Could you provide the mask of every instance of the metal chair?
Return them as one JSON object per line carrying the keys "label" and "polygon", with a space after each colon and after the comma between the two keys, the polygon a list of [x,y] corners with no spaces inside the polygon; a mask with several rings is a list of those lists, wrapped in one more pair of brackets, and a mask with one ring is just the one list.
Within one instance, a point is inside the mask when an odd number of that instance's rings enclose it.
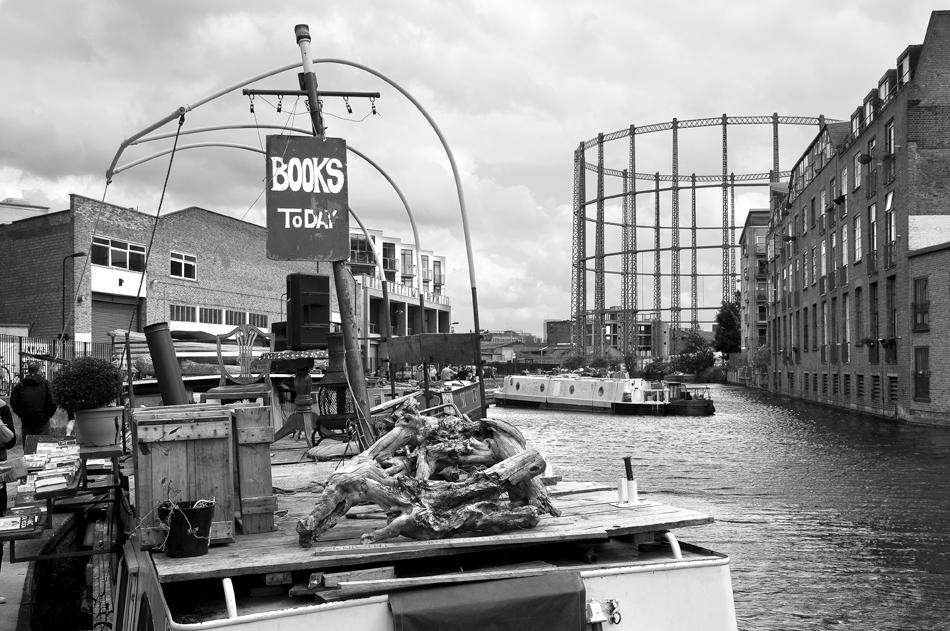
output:
{"label": "metal chair", "polygon": [[[220,375],[219,385],[200,396],[203,403],[209,400],[231,401],[262,398],[264,405],[270,405],[272,394],[272,387],[269,379],[270,369],[270,362],[260,358],[261,354],[270,350],[272,336],[249,324],[241,324],[228,333],[216,336],[216,349]],[[236,360],[237,371],[228,370],[236,364],[228,362],[232,357]]]}

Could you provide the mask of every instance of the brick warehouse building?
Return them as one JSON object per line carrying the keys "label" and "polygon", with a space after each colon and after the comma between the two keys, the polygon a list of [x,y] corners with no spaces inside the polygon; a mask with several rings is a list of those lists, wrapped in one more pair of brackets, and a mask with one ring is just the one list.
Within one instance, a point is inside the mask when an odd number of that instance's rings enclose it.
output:
{"label": "brick warehouse building", "polygon": [[[109,331],[130,328],[140,331],[149,323],[168,321],[172,330],[197,330],[213,333],[226,332],[245,321],[266,330],[273,322],[285,320],[286,275],[295,272],[330,276],[332,321],[340,321],[330,262],[276,261],[266,258],[266,228],[196,207],[160,216],[152,238],[155,216],[71,194],[69,209],[0,225],[0,267],[7,272],[0,277],[0,321],[29,323],[33,337],[57,337],[63,330],[76,341],[109,342]],[[375,368],[382,306],[380,280],[358,272],[353,278],[354,309],[366,366]],[[400,333],[411,332],[419,309],[418,294],[398,284],[390,284],[394,328]],[[426,331],[448,331],[452,313],[447,296],[425,293]],[[154,237],[146,267],[145,249]],[[87,256],[70,258],[69,254],[85,252]]]}
{"label": "brick warehouse building", "polygon": [[792,170],[787,196],[773,196],[768,245],[770,268],[769,340],[772,351],[770,389],[797,397],[915,422],[950,425],[950,337],[950,203],[950,11],[933,12],[923,44],[909,47],[898,56],[896,69],[888,70],[846,123],[826,123]]}

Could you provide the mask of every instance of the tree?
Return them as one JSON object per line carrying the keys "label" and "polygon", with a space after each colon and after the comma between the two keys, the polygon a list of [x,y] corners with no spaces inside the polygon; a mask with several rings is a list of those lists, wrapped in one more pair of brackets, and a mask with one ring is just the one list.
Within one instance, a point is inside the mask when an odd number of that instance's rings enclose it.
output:
{"label": "tree", "polygon": [[564,359],[563,364],[564,368],[571,370],[575,370],[584,366],[586,362],[584,357],[579,355],[572,355]]}
{"label": "tree", "polygon": [[741,325],[739,292],[736,292],[735,298],[732,302],[722,301],[720,310],[716,314],[717,329],[713,348],[723,354],[724,360],[728,360],[730,354],[741,352]]}
{"label": "tree", "polygon": [[673,364],[675,369],[684,373],[699,374],[712,367],[715,362],[715,355],[708,341],[697,327],[687,331],[685,336],[683,350],[675,359]]}

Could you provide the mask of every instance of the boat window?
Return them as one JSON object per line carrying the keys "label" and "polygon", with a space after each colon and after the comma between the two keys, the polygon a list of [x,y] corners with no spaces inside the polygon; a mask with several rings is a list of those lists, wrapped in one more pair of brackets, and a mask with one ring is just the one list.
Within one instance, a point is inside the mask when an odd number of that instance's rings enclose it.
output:
{"label": "boat window", "polygon": [[148,598],[147,594],[143,594],[139,611],[138,621],[136,627],[135,627],[137,631],[155,631]]}
{"label": "boat window", "polygon": [[603,396],[604,392],[604,389],[601,385],[598,390],[598,396]]}
{"label": "boat window", "polygon": [[518,382],[515,386],[516,391],[519,390],[520,390],[520,382]]}
{"label": "boat window", "polygon": [[570,394],[574,394],[575,390],[575,386],[573,385],[571,385],[569,390]]}
{"label": "boat window", "polygon": [[545,386],[542,382],[542,384],[540,384],[540,391],[543,392],[544,392],[545,388]]}

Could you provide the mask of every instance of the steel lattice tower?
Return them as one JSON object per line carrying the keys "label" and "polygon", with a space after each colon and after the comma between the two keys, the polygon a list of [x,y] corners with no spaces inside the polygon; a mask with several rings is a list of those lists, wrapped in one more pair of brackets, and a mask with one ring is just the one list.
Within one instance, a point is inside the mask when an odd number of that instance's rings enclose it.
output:
{"label": "steel lattice tower", "polygon": [[[598,134],[596,138],[582,142],[574,153],[575,165],[573,212],[573,256],[571,297],[572,341],[577,353],[586,354],[591,350],[600,355],[605,353],[603,331],[607,314],[605,274],[620,274],[621,314],[614,314],[621,325],[619,348],[628,352],[637,342],[636,335],[640,312],[639,286],[653,276],[653,320],[668,320],[673,330],[681,326],[681,299],[680,292],[682,247],[679,233],[686,229],[691,230],[690,307],[690,326],[711,322],[711,317],[703,318],[700,313],[718,311],[720,304],[700,304],[698,281],[700,276],[722,276],[722,300],[733,300],[736,287],[736,187],[765,187],[790,175],[779,170],[779,125],[820,125],[827,121],[822,117],[783,117],[778,115],[733,117],[724,115],[712,118],[679,120],[642,126],[631,125],[619,131]],[[772,129],[772,167],[768,172],[736,174],[729,171],[728,125],[770,125]],[[721,174],[680,176],[679,133],[685,129],[721,126],[722,144]],[[672,174],[637,172],[637,135],[671,132]],[[697,208],[697,190],[721,188],[721,226],[699,226],[699,214],[710,217],[709,208],[702,212]],[[620,252],[605,253],[606,227],[618,224],[605,221],[606,202],[618,199],[620,203],[622,236]],[[605,160],[605,144],[629,137],[626,169],[609,168]],[[722,249],[721,273],[699,273],[697,251],[713,247]],[[654,195],[653,225],[639,223],[637,195]],[[680,224],[680,194],[687,185],[691,190],[691,220],[688,228]],[[722,230],[719,245],[700,244],[699,230]],[[638,271],[637,255],[648,251],[654,256],[652,273]],[[638,246],[638,231],[642,229],[653,229],[653,247],[643,250]],[[593,172],[596,178],[596,198],[587,200],[587,171]],[[594,255],[588,255],[587,224],[595,221]],[[594,309],[588,309],[588,276],[594,274],[593,293]],[[621,178],[619,192],[607,191],[607,177]],[[669,191],[666,207],[670,215],[669,225],[663,226],[664,196]],[[669,271],[663,272],[663,251],[671,251]],[[637,187],[637,180],[653,180],[653,190]],[[587,152],[597,147],[597,160],[593,163],[586,161]],[[622,259],[613,269],[607,270],[607,262],[617,255]],[[587,207],[592,204],[596,206],[596,217],[588,218]],[[667,247],[663,247],[662,231],[668,231]],[[661,182],[670,182],[669,188],[661,188]],[[664,295],[664,281],[669,292]]]}

